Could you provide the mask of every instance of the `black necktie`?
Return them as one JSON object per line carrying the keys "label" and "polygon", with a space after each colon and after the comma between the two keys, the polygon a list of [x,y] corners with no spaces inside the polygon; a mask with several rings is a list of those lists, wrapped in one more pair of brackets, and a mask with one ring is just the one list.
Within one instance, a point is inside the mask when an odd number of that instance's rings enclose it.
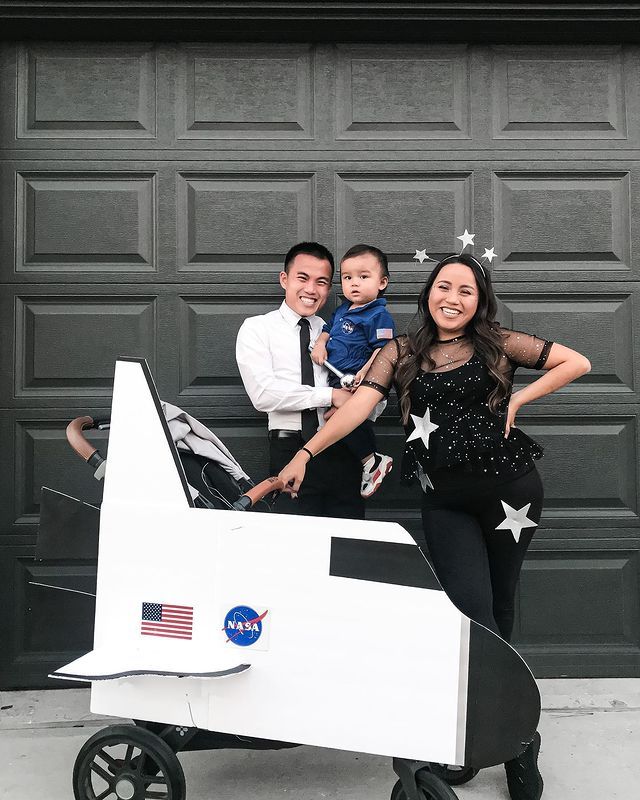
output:
{"label": "black necktie", "polygon": [[[302,317],[298,322],[300,329],[300,348],[301,370],[301,383],[305,385],[315,386],[313,366],[309,350],[310,338],[310,324],[307,318]],[[318,419],[316,409],[306,409],[301,412],[302,422],[302,437],[305,442],[309,440],[317,431],[318,427]]]}

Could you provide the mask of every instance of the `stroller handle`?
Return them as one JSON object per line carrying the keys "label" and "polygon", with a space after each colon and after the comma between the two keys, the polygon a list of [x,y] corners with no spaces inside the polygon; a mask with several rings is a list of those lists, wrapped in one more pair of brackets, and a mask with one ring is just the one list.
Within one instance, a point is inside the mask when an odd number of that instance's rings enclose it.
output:
{"label": "stroller handle", "polygon": [[91,428],[95,425],[93,418],[89,416],[84,416],[73,419],[69,424],[66,429],[67,440],[75,452],[89,464],[97,469],[105,461],[98,451],[85,437],[82,431],[86,428]]}
{"label": "stroller handle", "polygon": [[244,511],[251,507],[271,493],[274,492],[281,492],[284,488],[284,482],[280,479],[276,477],[269,477],[250,489],[239,498],[233,505],[234,510]]}

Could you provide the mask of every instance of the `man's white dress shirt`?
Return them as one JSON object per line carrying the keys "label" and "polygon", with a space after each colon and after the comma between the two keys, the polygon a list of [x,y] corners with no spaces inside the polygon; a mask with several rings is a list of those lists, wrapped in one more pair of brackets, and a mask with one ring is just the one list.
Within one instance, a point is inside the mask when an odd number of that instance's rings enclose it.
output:
{"label": "man's white dress shirt", "polygon": [[[313,363],[315,386],[306,386],[301,383],[300,332],[298,323],[300,316],[283,301],[279,309],[266,314],[246,319],[239,330],[236,345],[236,359],[245,388],[255,408],[268,414],[268,429],[302,430],[301,411],[311,408],[317,408],[319,427],[323,424],[323,412],[331,403],[332,389],[328,385],[326,368]],[[307,317],[310,324],[310,339],[312,344],[321,332],[325,321],[316,315]]]}

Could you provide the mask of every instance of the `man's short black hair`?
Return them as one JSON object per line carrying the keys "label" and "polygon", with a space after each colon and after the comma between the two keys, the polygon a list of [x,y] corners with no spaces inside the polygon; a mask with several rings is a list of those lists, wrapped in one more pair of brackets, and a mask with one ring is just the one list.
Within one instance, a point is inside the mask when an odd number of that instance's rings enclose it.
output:
{"label": "man's short black hair", "polygon": [[[378,262],[381,270],[381,275],[389,280],[390,276],[388,265],[388,259],[386,254],[378,248],[367,244],[358,244],[348,249],[341,259],[340,264],[350,258],[366,254],[370,254],[374,256]],[[385,293],[386,286],[385,289],[380,290],[379,296]]]}
{"label": "man's short black hair", "polygon": [[288,274],[291,262],[300,254],[310,255],[319,259],[328,261],[330,265],[331,269],[330,279],[333,280],[334,273],[335,269],[334,258],[331,252],[324,246],[316,242],[301,242],[290,248],[285,257],[284,262],[284,271]]}

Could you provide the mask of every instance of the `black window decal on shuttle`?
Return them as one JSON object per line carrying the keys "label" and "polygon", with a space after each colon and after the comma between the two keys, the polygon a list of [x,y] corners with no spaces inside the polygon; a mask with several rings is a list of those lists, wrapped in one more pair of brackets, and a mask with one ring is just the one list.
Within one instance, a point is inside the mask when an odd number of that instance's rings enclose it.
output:
{"label": "black window decal on shuttle", "polygon": [[442,589],[418,545],[336,537],[331,537],[330,576],[343,577],[420,588],[438,590]]}

